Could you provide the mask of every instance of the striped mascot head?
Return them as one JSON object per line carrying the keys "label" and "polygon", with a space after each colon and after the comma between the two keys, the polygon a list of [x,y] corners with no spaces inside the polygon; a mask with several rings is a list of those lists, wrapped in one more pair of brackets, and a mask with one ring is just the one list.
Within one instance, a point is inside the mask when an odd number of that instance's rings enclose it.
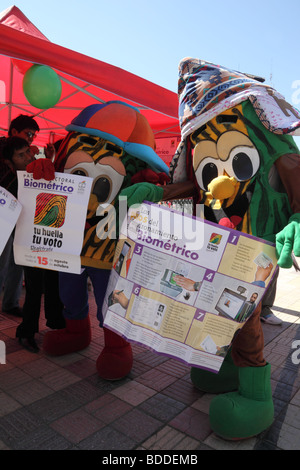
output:
{"label": "striped mascot head", "polygon": [[155,152],[155,141],[153,132],[146,118],[140,113],[138,109],[119,101],[111,101],[104,104],[93,104],[82,110],[76,118],[66,127],[68,134],[61,144],[55,162],[56,171],[63,171],[70,174],[77,174],[93,178],[93,183],[88,208],[84,242],[81,254],[83,265],[92,266],[105,269],[110,269],[113,259],[117,234],[116,229],[116,217],[115,202],[120,190],[131,185],[131,177],[148,168],[156,172],[163,172],[168,174],[169,169]]}

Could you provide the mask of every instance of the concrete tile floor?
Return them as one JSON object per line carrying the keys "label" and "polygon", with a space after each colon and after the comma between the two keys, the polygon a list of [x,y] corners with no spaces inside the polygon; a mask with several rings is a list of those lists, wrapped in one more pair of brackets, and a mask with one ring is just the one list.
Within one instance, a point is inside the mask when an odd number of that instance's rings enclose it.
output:
{"label": "concrete tile floor", "polygon": [[[81,352],[62,357],[49,357],[41,351],[37,354],[30,353],[20,347],[14,335],[19,319],[0,313],[0,340],[4,341],[6,348],[6,364],[0,364],[0,450],[62,450],[67,449],[130,450],[135,449],[148,451],[173,450],[189,451],[204,450],[300,450],[300,366],[292,361],[292,354],[296,355],[295,341],[300,341],[300,274],[291,269],[280,271],[276,300],[273,312],[284,321],[281,326],[263,325],[265,337],[265,357],[272,365],[272,386],[275,409],[275,419],[273,425],[259,436],[243,441],[230,442],[217,437],[210,428],[208,412],[212,395],[200,392],[192,386],[188,367],[175,360],[160,356],[137,345],[133,345],[134,357],[134,366],[129,376],[119,382],[107,382],[100,379],[96,373],[95,362],[103,346],[103,336],[95,317],[96,310],[92,292],[90,292],[90,304],[93,338],[91,345]],[[47,329],[41,313],[40,332],[36,337],[41,347],[43,335]]]}

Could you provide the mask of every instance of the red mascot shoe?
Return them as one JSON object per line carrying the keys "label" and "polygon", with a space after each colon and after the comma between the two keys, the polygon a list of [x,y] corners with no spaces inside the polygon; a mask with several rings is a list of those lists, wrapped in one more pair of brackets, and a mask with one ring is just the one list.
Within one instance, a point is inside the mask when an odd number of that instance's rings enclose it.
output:
{"label": "red mascot shoe", "polygon": [[108,380],[119,380],[128,375],[132,367],[133,359],[131,345],[121,337],[109,329],[103,328],[104,332],[105,344],[104,348],[98,358],[96,364],[98,373],[101,378]]}
{"label": "red mascot shoe", "polygon": [[47,354],[57,356],[64,355],[85,349],[91,343],[91,335],[90,320],[88,316],[87,318],[78,320],[71,320],[66,318],[66,328],[47,332],[44,337],[43,344],[43,349]]}

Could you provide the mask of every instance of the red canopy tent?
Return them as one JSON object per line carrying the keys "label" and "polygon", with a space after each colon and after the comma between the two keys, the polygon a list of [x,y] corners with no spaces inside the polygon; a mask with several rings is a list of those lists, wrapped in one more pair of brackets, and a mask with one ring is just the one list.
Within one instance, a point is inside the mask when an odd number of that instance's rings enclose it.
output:
{"label": "red canopy tent", "polygon": [[[40,132],[34,143],[42,148],[49,140],[51,134],[55,141],[61,138],[66,134],[65,127],[79,113],[81,109],[95,102],[106,102],[110,100],[121,100],[139,108],[148,120],[154,132],[156,140],[159,144],[161,138],[172,137],[177,142],[181,136],[178,121],[178,99],[176,93],[170,91],[127,71],[55,44],[49,41],[28,19],[15,5],[0,13],[0,135],[6,135],[11,120],[21,113],[34,116],[40,128]],[[30,105],[23,92],[22,83],[24,74],[18,71],[27,67],[28,63],[46,65],[54,69],[59,76],[62,84],[62,91],[60,100],[55,106],[49,109],[38,109]],[[15,59],[21,60],[20,67],[16,66]]]}

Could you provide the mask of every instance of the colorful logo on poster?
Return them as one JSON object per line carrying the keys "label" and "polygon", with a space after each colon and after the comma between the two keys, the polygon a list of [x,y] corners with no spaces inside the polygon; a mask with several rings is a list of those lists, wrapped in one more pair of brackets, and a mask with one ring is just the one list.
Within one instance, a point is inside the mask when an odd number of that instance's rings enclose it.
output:
{"label": "colorful logo on poster", "polygon": [[210,251],[217,251],[218,249],[218,245],[220,244],[222,237],[222,235],[217,233],[212,233],[210,236],[210,238],[207,246],[207,250]]}
{"label": "colorful logo on poster", "polygon": [[212,243],[216,245],[220,244],[221,238],[222,240],[222,235],[216,233],[212,233],[210,237],[209,243]]}
{"label": "colorful logo on poster", "polygon": [[34,220],[34,225],[40,225],[50,227],[59,228],[64,224],[66,211],[67,196],[61,195],[56,195],[48,193],[39,193],[36,198],[36,204]]}
{"label": "colorful logo on poster", "polygon": [[78,193],[84,193],[84,192],[86,188],[86,181],[82,180],[84,181],[79,182],[78,185]]}

